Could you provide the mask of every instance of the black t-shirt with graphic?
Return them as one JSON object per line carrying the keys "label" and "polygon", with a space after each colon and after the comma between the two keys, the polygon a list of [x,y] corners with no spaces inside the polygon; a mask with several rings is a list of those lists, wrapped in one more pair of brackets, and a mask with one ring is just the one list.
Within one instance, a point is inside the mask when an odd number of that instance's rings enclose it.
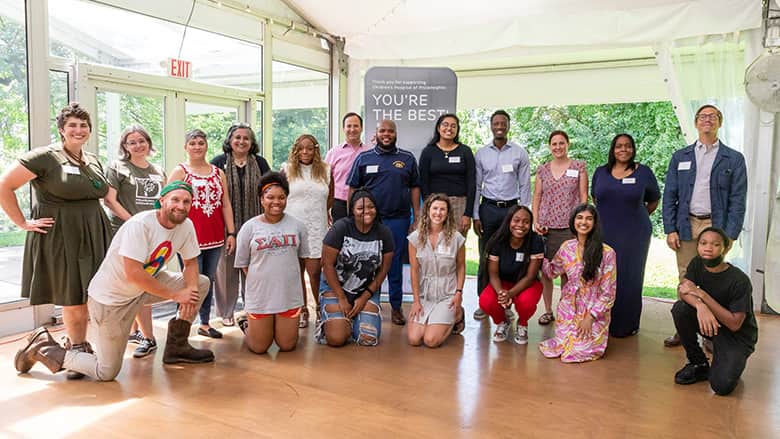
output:
{"label": "black t-shirt with graphic", "polygon": [[354,300],[375,277],[382,263],[382,255],[394,252],[394,246],[392,234],[389,228],[380,223],[375,223],[368,233],[362,233],[357,229],[353,217],[338,219],[323,239],[324,244],[339,251],[335,267],[340,283],[348,298]]}

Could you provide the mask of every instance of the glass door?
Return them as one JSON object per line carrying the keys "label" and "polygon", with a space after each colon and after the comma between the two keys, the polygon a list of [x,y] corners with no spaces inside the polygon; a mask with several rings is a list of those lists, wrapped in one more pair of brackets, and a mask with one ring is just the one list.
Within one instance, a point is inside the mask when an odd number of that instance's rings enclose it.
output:
{"label": "glass door", "polygon": [[207,160],[209,161],[223,152],[222,147],[225,136],[230,126],[235,122],[244,120],[244,103],[240,101],[225,100],[212,98],[203,98],[185,97],[185,132],[195,129],[200,129],[206,133],[208,142]]}

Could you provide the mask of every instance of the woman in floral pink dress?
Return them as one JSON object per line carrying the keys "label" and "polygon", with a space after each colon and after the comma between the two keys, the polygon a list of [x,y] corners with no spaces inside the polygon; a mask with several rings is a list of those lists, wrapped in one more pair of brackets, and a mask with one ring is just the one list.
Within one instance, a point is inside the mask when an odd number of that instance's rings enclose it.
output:
{"label": "woman in floral pink dress", "polygon": [[614,303],[616,287],[616,258],[614,250],[602,242],[597,212],[594,206],[587,204],[581,204],[575,208],[569,222],[570,228],[577,238],[565,241],[552,259],[544,261],[543,271],[550,279],[563,275],[568,276],[568,281],[562,288],[560,301],[557,307],[557,314],[554,337],[540,343],[540,349],[544,356],[550,358],[560,357],[562,362],[575,363],[596,360],[603,356],[607,346],[610,317],[610,311]]}

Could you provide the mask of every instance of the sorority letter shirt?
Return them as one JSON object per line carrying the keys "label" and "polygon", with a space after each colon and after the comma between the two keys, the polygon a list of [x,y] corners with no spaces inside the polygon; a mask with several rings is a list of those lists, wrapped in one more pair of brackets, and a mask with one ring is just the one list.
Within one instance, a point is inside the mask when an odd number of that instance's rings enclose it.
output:
{"label": "sorority letter shirt", "polygon": [[196,258],[200,253],[193,223],[188,219],[171,229],[167,229],[160,224],[156,216],[158,209],[137,213],[121,226],[114,236],[103,262],[88,286],[88,295],[101,304],[114,306],[125,305],[145,292],[142,289],[128,281],[124,271],[124,257],[143,263],[144,268],[150,275],[155,276],[161,271],[175,254],[179,253],[184,260]]}
{"label": "sorority letter shirt", "polygon": [[289,214],[285,214],[279,222],[274,224],[266,223],[260,219],[262,215],[249,219],[238,232],[234,268],[248,268],[246,283],[246,312],[254,314],[277,314],[303,305],[303,294],[301,282],[299,259],[309,252],[307,234],[304,224]]}

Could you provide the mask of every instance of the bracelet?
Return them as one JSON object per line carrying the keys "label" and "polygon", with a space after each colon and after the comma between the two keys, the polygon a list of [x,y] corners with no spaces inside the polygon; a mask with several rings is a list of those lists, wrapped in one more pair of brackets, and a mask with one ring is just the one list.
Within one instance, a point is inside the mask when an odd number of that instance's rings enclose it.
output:
{"label": "bracelet", "polygon": [[236,237],[237,233],[236,235],[236,232],[229,232],[226,234],[229,238],[231,236]]}
{"label": "bracelet", "polygon": [[369,286],[365,286],[367,287],[364,287],[364,290],[369,292],[372,296],[375,294],[375,290],[374,292]]}
{"label": "bracelet", "polygon": [[462,295],[463,291],[463,290],[459,288],[460,289],[456,289],[455,292],[457,293],[461,293]]}

